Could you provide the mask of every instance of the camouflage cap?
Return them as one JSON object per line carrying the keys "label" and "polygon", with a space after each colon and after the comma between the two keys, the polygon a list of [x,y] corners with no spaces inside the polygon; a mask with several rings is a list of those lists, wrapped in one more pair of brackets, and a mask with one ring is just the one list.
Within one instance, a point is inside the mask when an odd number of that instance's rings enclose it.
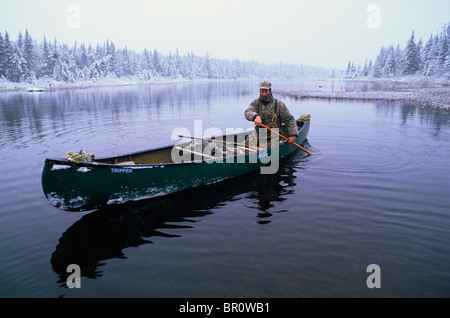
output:
{"label": "camouflage cap", "polygon": [[259,86],[259,89],[266,89],[271,90],[271,88],[272,84],[268,81],[263,81],[265,82],[261,82]]}

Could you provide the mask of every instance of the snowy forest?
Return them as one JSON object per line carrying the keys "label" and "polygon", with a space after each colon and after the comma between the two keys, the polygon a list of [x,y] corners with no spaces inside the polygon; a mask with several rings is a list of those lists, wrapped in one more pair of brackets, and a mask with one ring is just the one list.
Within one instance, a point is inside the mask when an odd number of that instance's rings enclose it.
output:
{"label": "snowy forest", "polygon": [[400,45],[395,46],[382,47],[374,63],[366,60],[364,67],[355,66],[354,62],[349,61],[345,74],[345,78],[391,78],[405,76],[421,76],[441,78],[450,78],[450,24],[443,26],[441,33],[437,35],[431,35],[425,45],[420,38],[417,43],[413,32],[406,44],[405,48],[401,50]]}
{"label": "snowy forest", "polygon": [[40,44],[33,40],[31,34],[26,30],[24,35],[20,32],[17,41],[11,40],[7,31],[0,33],[0,80],[19,83],[24,82],[32,83],[39,79],[69,83],[79,81],[85,81],[94,82],[104,78],[125,79],[132,78],[145,81],[155,79],[229,79],[274,78],[286,79],[301,78],[319,78],[330,77],[333,71],[328,69],[307,66],[278,63],[269,65],[253,61],[248,61],[217,59],[210,57],[208,53],[202,56],[192,53],[185,55],[179,55],[178,50],[173,54],[163,55],[155,49],[150,51],[146,49],[140,54],[126,48],[118,49],[113,42],[108,40],[102,45],[98,44],[94,47],[76,43],[71,47],[65,43],[60,43],[55,39],[52,44],[44,37]]}

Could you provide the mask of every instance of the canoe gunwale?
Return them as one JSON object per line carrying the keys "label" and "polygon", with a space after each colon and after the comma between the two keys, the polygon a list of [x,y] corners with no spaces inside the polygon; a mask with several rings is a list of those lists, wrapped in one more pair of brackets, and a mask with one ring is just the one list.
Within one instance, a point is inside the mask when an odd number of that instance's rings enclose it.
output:
{"label": "canoe gunwale", "polygon": [[[91,161],[73,162],[66,159],[55,159],[49,158],[45,159],[45,164],[51,164],[71,166],[94,168],[130,168],[141,169],[166,166],[174,166],[207,163],[209,164],[215,161],[225,161],[231,158],[236,158],[249,157],[253,152],[246,152],[243,154],[224,157],[219,157],[212,159],[205,159],[205,158],[189,161],[156,163],[144,164],[136,164],[106,163],[101,161],[113,160],[116,158],[121,158],[137,156],[160,150],[166,150],[170,152],[173,147],[179,145],[184,145],[182,144],[176,144],[159,148],[152,148],[147,150],[107,157]],[[299,136],[303,130],[309,126],[304,123],[308,122],[309,125],[309,120],[298,121],[297,119],[298,124],[302,124],[299,130]],[[279,143],[279,148],[286,146],[287,142],[285,140]],[[273,147],[258,151],[270,151],[275,147]],[[227,136],[222,136],[225,141]]]}

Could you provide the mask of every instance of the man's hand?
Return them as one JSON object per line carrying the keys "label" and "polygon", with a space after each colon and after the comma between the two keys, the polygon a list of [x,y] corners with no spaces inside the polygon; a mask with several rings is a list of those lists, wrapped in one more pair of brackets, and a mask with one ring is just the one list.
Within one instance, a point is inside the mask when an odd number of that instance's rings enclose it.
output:
{"label": "man's hand", "polygon": [[294,144],[296,140],[296,137],[294,136],[292,136],[288,138],[288,143],[290,144]]}
{"label": "man's hand", "polygon": [[262,123],[261,115],[260,117],[259,115],[255,117],[254,122],[255,126],[260,126]]}

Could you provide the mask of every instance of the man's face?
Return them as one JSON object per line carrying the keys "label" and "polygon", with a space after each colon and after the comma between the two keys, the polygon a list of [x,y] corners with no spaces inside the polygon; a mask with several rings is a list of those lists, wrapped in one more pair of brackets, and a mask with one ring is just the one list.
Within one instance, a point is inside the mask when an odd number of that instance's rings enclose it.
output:
{"label": "man's face", "polygon": [[268,96],[270,92],[270,90],[266,89],[260,89],[260,92],[261,96]]}

